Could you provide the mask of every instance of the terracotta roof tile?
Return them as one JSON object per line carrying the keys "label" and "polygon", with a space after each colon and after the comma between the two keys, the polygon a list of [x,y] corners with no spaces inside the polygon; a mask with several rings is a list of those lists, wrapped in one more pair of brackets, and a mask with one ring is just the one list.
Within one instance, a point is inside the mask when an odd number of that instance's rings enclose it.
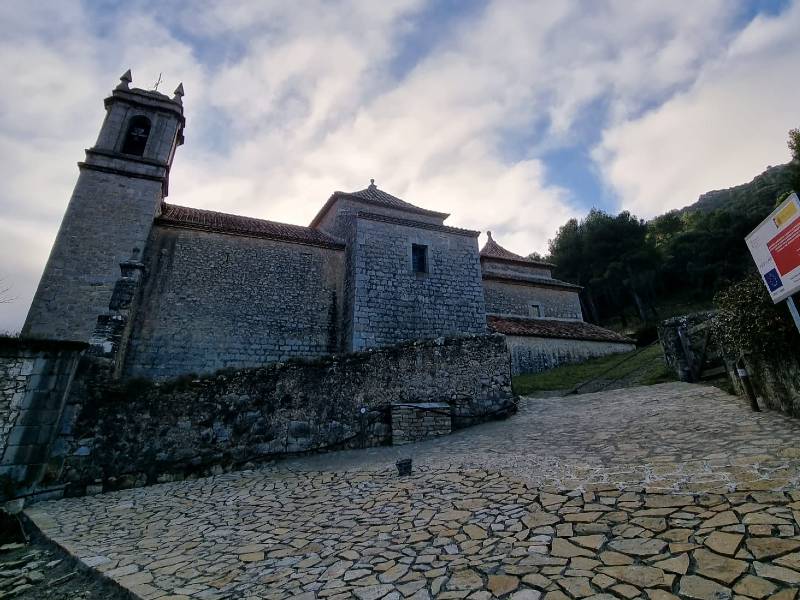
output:
{"label": "terracotta roof tile", "polygon": [[476,237],[481,233],[478,231],[471,230],[415,220],[407,219],[362,211],[358,211],[357,216],[360,218],[374,221],[378,221],[417,228],[439,231],[470,237]]}
{"label": "terracotta roof tile", "polygon": [[617,333],[592,324],[581,321],[568,321],[545,319],[534,319],[519,317],[504,317],[488,315],[487,322],[489,328],[498,333],[513,336],[527,336],[566,339],[628,343],[633,344],[633,340]]}
{"label": "terracotta roof tile", "polygon": [[499,245],[492,237],[490,230],[487,234],[488,238],[486,243],[480,251],[480,257],[529,264],[532,266],[539,266],[554,267],[551,263],[536,260],[513,253]]}
{"label": "terracotta roof tile", "polygon": [[366,188],[346,195],[368,201],[369,202],[375,204],[402,210],[410,210],[414,212],[423,212],[443,216],[450,216],[446,213],[442,213],[426,209],[416,206],[386,192],[378,188],[373,182]]}
{"label": "terracotta roof tile", "polygon": [[581,286],[550,277],[544,277],[518,274],[516,273],[496,273],[485,271],[482,274],[482,279],[522,285],[553,287],[561,289],[579,291],[583,289]]}
{"label": "terracotta roof tile", "polygon": [[342,244],[330,236],[318,230],[308,227],[288,224],[224,213],[162,203],[161,214],[156,220],[157,223],[168,225],[216,232],[267,238],[327,247],[342,248]]}

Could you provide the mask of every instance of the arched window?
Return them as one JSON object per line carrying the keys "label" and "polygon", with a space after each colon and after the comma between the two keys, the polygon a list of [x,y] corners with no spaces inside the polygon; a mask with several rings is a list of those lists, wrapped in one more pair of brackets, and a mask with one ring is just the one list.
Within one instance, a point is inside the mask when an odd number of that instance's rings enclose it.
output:
{"label": "arched window", "polygon": [[150,131],[151,125],[150,121],[147,117],[141,116],[135,116],[130,120],[126,136],[122,148],[122,153],[140,156],[143,155]]}

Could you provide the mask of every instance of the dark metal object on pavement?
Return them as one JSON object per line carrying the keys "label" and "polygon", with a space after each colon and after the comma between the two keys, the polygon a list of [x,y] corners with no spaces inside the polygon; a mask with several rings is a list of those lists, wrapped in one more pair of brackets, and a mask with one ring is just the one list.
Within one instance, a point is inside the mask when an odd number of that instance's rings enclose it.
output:
{"label": "dark metal object on pavement", "polygon": [[410,475],[412,470],[412,458],[405,458],[407,459],[402,459],[396,462],[396,468],[397,466],[399,476],[403,476]]}

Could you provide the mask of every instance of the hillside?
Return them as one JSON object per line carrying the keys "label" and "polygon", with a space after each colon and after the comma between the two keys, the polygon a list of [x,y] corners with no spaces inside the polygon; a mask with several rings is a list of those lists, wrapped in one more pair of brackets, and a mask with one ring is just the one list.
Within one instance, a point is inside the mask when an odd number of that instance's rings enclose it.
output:
{"label": "hillside", "polygon": [[737,212],[767,214],[774,208],[776,198],[783,193],[793,189],[793,175],[791,163],[766,168],[764,172],[758,175],[750,182],[722,190],[715,190],[702,194],[696,202],[680,210],[679,213],[700,212],[709,212],[719,209]]}
{"label": "hillside", "polygon": [[613,215],[593,208],[582,220],[572,219],[564,224],[550,242],[547,260],[555,264],[554,276],[583,286],[581,297],[586,318],[590,321],[631,334],[644,331],[666,316],[710,307],[715,294],[753,271],[754,265],[743,239],[776,207],[776,201],[787,192],[800,187],[800,155],[789,163],[769,168],[748,183],[703,194],[695,203],[680,210],[672,210],[647,222],[626,211]]}

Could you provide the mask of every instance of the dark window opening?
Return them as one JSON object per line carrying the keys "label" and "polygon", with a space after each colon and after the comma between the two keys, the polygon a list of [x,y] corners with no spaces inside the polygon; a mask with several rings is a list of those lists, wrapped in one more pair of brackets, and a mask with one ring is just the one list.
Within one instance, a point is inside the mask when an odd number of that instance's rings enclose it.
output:
{"label": "dark window opening", "polygon": [[541,310],[541,306],[538,304],[530,304],[529,309],[530,316],[536,318],[541,318],[542,316]]}
{"label": "dark window opening", "polygon": [[412,244],[412,268],[415,273],[427,273],[428,271],[427,251],[428,247],[424,245]]}
{"label": "dark window opening", "polygon": [[145,147],[149,136],[151,125],[149,119],[143,116],[135,116],[130,121],[127,133],[122,148],[122,153],[140,156],[144,154]]}

